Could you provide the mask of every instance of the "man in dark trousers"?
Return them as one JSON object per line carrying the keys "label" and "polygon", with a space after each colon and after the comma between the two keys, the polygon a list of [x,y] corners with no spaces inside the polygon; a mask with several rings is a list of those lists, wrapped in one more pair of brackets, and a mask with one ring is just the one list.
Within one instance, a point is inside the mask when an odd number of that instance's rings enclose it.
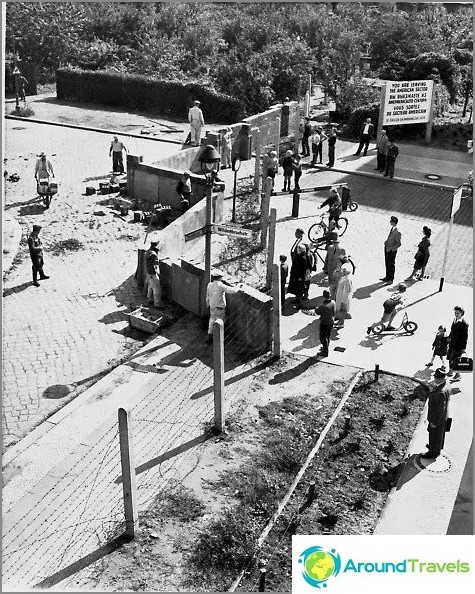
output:
{"label": "man in dark trousers", "polygon": [[310,117],[305,117],[302,139],[302,151],[301,155],[305,157],[310,156],[309,139],[312,133],[312,128],[310,122]]}
{"label": "man in dark trousers", "polygon": [[43,259],[42,243],[39,237],[39,233],[42,227],[38,225],[33,225],[33,229],[28,239],[28,245],[32,262],[33,285],[39,288],[40,284],[38,281],[38,272],[40,280],[45,280],[51,278],[44,274],[43,267],[44,264]]}
{"label": "man in dark trousers", "polygon": [[335,159],[335,148],[337,139],[337,135],[336,128],[333,127],[330,132],[328,139],[328,163],[325,165],[328,167],[333,167]]}
{"label": "man in dark trousers", "polygon": [[371,122],[371,118],[367,118],[361,129],[360,136],[360,143],[356,152],[355,155],[359,156],[364,146],[364,155],[366,157],[369,144],[373,136],[374,130],[374,126]]}
{"label": "man in dark trousers", "polygon": [[451,378],[453,375],[453,380],[457,380],[461,377],[459,373],[454,373],[454,367],[458,358],[465,352],[468,339],[468,324],[463,317],[465,312],[463,308],[457,305],[454,309],[454,318],[448,339],[449,343],[448,353],[447,357],[449,362],[449,371],[447,375]]}
{"label": "man in dark trousers", "polygon": [[398,218],[395,216],[391,216],[390,221],[391,228],[387,238],[384,243],[385,266],[386,272],[385,276],[386,277],[379,279],[388,284],[394,281],[395,271],[395,262],[398,248],[401,246],[401,233],[397,230]]}
{"label": "man in dark trousers", "polygon": [[321,356],[328,356],[329,346],[332,328],[333,328],[335,316],[335,302],[330,297],[330,292],[327,290],[323,290],[323,303],[315,309],[316,314],[320,316],[319,339],[321,343],[321,349],[317,354]]}
{"label": "man in dark trousers", "polygon": [[432,459],[436,459],[440,454],[443,448],[445,440],[445,434],[448,428],[447,424],[450,396],[461,392],[460,388],[448,386],[446,382],[446,373],[438,368],[435,372],[433,382],[427,386],[430,390],[428,398],[428,413],[427,417],[428,423],[429,442],[427,445],[428,451],[422,454],[420,458]]}
{"label": "man in dark trousers", "polygon": [[386,155],[386,163],[384,176],[388,176],[393,179],[394,174],[395,162],[397,157],[399,153],[399,149],[397,145],[390,139],[389,140]]}

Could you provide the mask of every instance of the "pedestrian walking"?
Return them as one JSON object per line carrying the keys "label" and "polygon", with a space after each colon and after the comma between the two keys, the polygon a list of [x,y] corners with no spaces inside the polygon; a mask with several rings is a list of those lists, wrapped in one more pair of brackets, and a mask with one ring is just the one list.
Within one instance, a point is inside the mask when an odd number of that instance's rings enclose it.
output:
{"label": "pedestrian walking", "polygon": [[422,281],[424,277],[426,265],[427,265],[430,255],[430,245],[431,229],[424,225],[423,230],[423,237],[418,245],[418,249],[414,257],[415,261],[413,270],[410,276],[405,280],[411,280],[415,278],[419,281]]}
{"label": "pedestrian walking", "polygon": [[112,156],[112,164],[113,172],[115,173],[124,174],[124,168],[122,152],[123,151],[127,152],[125,145],[119,140],[117,136],[114,136],[113,140],[110,145],[109,156],[113,155]]}
{"label": "pedestrian walking", "polygon": [[381,278],[382,281],[388,284],[394,281],[395,271],[395,263],[397,251],[401,245],[401,234],[397,228],[398,221],[398,217],[394,216],[390,216],[390,223],[391,227],[387,238],[384,243],[385,268],[386,270],[385,277]]}
{"label": "pedestrian walking", "polygon": [[327,167],[333,167],[335,159],[335,150],[337,139],[337,135],[336,128],[332,127],[328,139],[328,160]]}
{"label": "pedestrian walking", "polygon": [[28,81],[21,73],[18,77],[18,81],[19,97],[22,102],[26,102],[26,90],[28,83]]}
{"label": "pedestrian walking", "polygon": [[383,302],[383,314],[381,319],[368,326],[367,330],[367,334],[370,334],[375,326],[382,324],[385,330],[392,330],[396,329],[391,325],[398,312],[405,308],[405,302],[404,295],[407,288],[402,282],[397,286],[397,291],[393,293],[390,297]]}
{"label": "pedestrian walking", "polygon": [[302,175],[302,170],[301,159],[299,155],[294,156],[294,189],[296,190],[300,190],[300,188],[299,181]]}
{"label": "pedestrian walking", "polygon": [[232,141],[233,133],[231,127],[228,125],[223,133],[222,144],[222,163],[221,168],[232,168],[232,161],[231,157],[232,151]]}
{"label": "pedestrian walking", "polygon": [[39,275],[40,280],[45,280],[51,277],[45,274],[43,268],[44,264],[43,255],[42,242],[39,237],[39,233],[42,227],[38,225],[33,225],[32,231],[27,240],[29,249],[30,256],[32,263],[33,286],[39,287],[38,276]]}
{"label": "pedestrian walking", "polygon": [[191,172],[187,170],[183,172],[182,178],[177,185],[176,190],[180,197],[180,202],[182,214],[184,214],[189,208],[191,204],[192,195],[191,180]]}
{"label": "pedestrian walking", "polygon": [[429,443],[425,445],[429,449],[419,457],[429,459],[436,459],[440,454],[445,444],[445,434],[451,429],[451,419],[449,419],[449,404],[451,396],[461,392],[460,388],[447,385],[446,376],[445,372],[440,369],[436,369],[433,380],[427,387],[429,388],[428,405],[428,411],[427,415]]}
{"label": "pedestrian walking", "polygon": [[280,267],[280,271],[281,275],[280,279],[281,301],[281,308],[283,312],[285,302],[286,286],[289,269],[287,262],[287,256],[283,255],[279,255]]}
{"label": "pedestrian walking", "polygon": [[302,138],[302,151],[301,155],[305,157],[310,156],[309,139],[312,134],[312,128],[310,122],[310,118],[305,116]]}
{"label": "pedestrian walking", "polygon": [[384,176],[388,176],[393,179],[394,174],[395,162],[397,157],[399,153],[399,149],[397,145],[389,138],[386,156],[386,160],[385,171]]}
{"label": "pedestrian walking", "polygon": [[342,213],[342,201],[340,196],[338,192],[335,188],[331,188],[329,192],[329,197],[320,205],[320,209],[326,206],[330,207],[329,208],[329,221],[333,220],[338,227],[338,220]]}
{"label": "pedestrian walking", "polygon": [[330,243],[328,248],[326,262],[326,270],[329,284],[331,284],[333,279],[335,270],[340,266],[339,258],[346,254],[345,250],[340,247],[338,235],[333,231],[330,238]]}
{"label": "pedestrian walking", "polygon": [[207,343],[211,343],[213,339],[213,326],[215,321],[219,319],[225,321],[226,299],[226,294],[236,294],[239,290],[223,280],[223,273],[219,270],[211,270],[211,282],[208,284],[206,292],[206,303],[210,310],[210,316],[208,328],[208,335],[205,342]]}
{"label": "pedestrian walking", "polygon": [[284,186],[282,190],[284,192],[289,191],[290,193],[291,187],[291,179],[294,172],[294,159],[293,154],[291,150],[287,150],[282,162],[284,181]]}
{"label": "pedestrian walking", "polygon": [[353,270],[348,258],[346,255],[339,258],[341,263],[340,272],[340,278],[337,285],[335,301],[336,311],[336,316],[339,326],[343,326],[345,318],[351,318],[350,310],[353,292]]}
{"label": "pedestrian walking", "polygon": [[385,129],[382,129],[381,134],[377,142],[377,166],[375,170],[381,172],[385,171],[386,162],[386,158],[389,142],[386,131]]}
{"label": "pedestrian walking", "polygon": [[448,339],[449,344],[447,357],[449,362],[449,371],[447,375],[451,378],[453,375],[453,380],[457,380],[461,377],[458,372],[454,374],[454,369],[459,359],[465,351],[466,349],[468,338],[468,324],[464,318],[465,310],[461,307],[457,305],[454,309],[454,317]]}
{"label": "pedestrian walking", "polygon": [[366,157],[369,144],[373,136],[374,130],[374,126],[371,122],[371,118],[367,118],[361,129],[360,134],[360,142],[357,150],[354,156],[359,156],[362,150],[364,149],[364,155]]}
{"label": "pedestrian walking", "polygon": [[54,172],[53,167],[50,161],[46,158],[46,154],[43,152],[41,152],[36,162],[34,176],[37,181],[44,180],[49,181],[50,176],[54,178]]}
{"label": "pedestrian walking", "polygon": [[448,346],[448,338],[445,326],[441,325],[438,328],[437,333],[432,344],[432,356],[430,361],[425,365],[428,367],[432,366],[434,362],[435,357],[439,357],[441,362],[441,368],[445,370],[446,366],[445,358],[447,354]]}
{"label": "pedestrian walking", "polygon": [[321,348],[317,355],[327,357],[328,356],[330,339],[331,339],[331,333],[333,328],[335,316],[335,302],[330,298],[330,294],[328,290],[323,290],[323,303],[319,306],[315,308],[315,313],[320,316],[319,337]]}
{"label": "pedestrian walking", "polygon": [[316,155],[316,159],[319,159],[317,163],[322,164],[323,158],[323,142],[328,139],[327,135],[325,133],[322,128],[323,127],[319,127],[318,126],[317,131],[319,135],[319,141],[317,145]]}
{"label": "pedestrian walking", "polygon": [[204,120],[203,113],[200,107],[201,104],[199,100],[195,100],[193,107],[190,108],[188,112],[188,119],[190,126],[191,142],[192,146],[199,146],[201,143],[201,130],[205,124]]}
{"label": "pedestrian walking", "polygon": [[145,256],[147,276],[146,275],[147,291],[147,297],[149,305],[153,305],[159,309],[161,306],[161,290],[160,281],[159,258],[158,242],[152,240],[150,247]]}

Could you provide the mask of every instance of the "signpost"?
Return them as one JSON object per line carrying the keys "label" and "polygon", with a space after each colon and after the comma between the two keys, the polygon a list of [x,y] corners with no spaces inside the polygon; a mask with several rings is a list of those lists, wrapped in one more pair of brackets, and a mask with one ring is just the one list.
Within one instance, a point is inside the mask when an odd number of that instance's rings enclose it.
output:
{"label": "signpost", "polygon": [[443,263],[441,277],[439,287],[439,292],[441,292],[443,288],[445,277],[445,272],[450,244],[451,235],[453,224],[453,220],[456,213],[459,210],[462,196],[463,186],[461,186],[455,190],[452,197],[451,209],[450,216],[448,232],[447,240],[445,250]]}
{"label": "signpost", "polygon": [[[229,236],[239,238],[252,239],[252,229],[246,229],[238,225],[228,224],[210,224],[210,229],[211,233],[215,233]],[[205,226],[185,235],[185,241],[189,241],[198,237],[205,235],[207,231],[207,227]]]}

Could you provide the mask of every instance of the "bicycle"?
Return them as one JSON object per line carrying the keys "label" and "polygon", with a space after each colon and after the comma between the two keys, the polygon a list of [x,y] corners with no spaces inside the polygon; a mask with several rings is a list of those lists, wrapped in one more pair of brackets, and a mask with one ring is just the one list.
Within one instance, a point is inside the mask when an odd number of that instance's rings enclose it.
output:
{"label": "bicycle", "polygon": [[399,326],[393,330],[386,330],[386,324],[380,322],[372,327],[372,333],[378,335],[382,334],[384,332],[397,332],[403,330],[408,333],[412,334],[416,331],[418,327],[417,323],[409,320],[408,316],[406,310]]}
{"label": "bicycle", "polygon": [[[347,206],[346,210],[348,210],[352,212],[356,211],[358,207],[358,203],[355,202],[351,197],[351,192],[347,189],[348,194],[346,200],[346,206]],[[342,190],[345,191],[345,188]]]}
{"label": "bicycle", "polygon": [[[320,246],[314,243],[312,243],[310,247],[310,249],[314,255],[318,257],[324,265],[325,261],[325,257],[324,257],[318,252],[321,251],[325,251],[326,253],[326,249],[322,245]],[[352,267],[352,273],[354,276],[356,269],[356,267],[353,261],[350,256],[347,256],[348,260],[348,261]]]}
{"label": "bicycle", "polygon": [[[328,225],[324,219],[324,215],[320,215],[320,220],[315,223],[309,228],[308,233],[308,237],[311,243],[317,243],[318,239],[325,235],[328,230]],[[348,225],[348,219],[344,217],[340,216],[337,221],[337,231],[339,238],[346,232]]]}

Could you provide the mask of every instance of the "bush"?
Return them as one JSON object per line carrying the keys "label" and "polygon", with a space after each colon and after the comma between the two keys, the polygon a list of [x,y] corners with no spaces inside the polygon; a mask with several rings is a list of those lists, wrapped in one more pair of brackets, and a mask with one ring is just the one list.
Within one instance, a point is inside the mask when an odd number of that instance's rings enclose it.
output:
{"label": "bush", "polygon": [[157,112],[163,115],[185,117],[193,99],[201,100],[206,123],[234,123],[243,119],[243,107],[237,99],[217,92],[199,83],[184,83],[168,81],[157,81],[142,75],[135,75],[104,71],[86,71],[68,68],[61,68],[56,71],[57,98],[111,105],[129,109],[140,109]]}
{"label": "bush", "polygon": [[358,137],[360,133],[363,124],[367,118],[371,118],[372,123],[377,127],[379,116],[379,104],[375,103],[367,107],[361,107],[356,109],[352,112],[343,128],[343,135],[351,137]]}

